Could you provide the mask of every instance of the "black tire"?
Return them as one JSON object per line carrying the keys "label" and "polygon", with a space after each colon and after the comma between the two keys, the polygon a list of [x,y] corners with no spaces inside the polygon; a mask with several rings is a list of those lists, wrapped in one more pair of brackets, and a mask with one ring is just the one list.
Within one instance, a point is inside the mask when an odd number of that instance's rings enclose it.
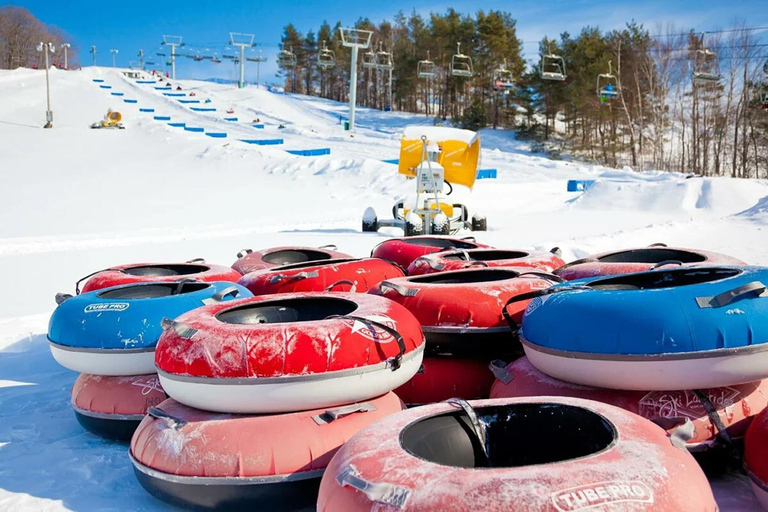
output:
{"label": "black tire", "polygon": [[362,232],[377,232],[379,227],[377,218],[374,211],[369,207],[366,211],[363,217],[362,224]]}
{"label": "black tire", "polygon": [[473,231],[487,231],[487,219],[484,217],[478,217],[472,216],[471,229]]}
{"label": "black tire", "polygon": [[423,235],[424,233],[423,225],[421,226],[417,226],[411,223],[410,224],[406,219],[404,227],[404,236],[406,237]]}
{"label": "black tire", "polygon": [[449,220],[440,226],[436,225],[433,221],[432,225],[431,234],[436,235],[442,235],[447,236],[451,234],[451,224]]}

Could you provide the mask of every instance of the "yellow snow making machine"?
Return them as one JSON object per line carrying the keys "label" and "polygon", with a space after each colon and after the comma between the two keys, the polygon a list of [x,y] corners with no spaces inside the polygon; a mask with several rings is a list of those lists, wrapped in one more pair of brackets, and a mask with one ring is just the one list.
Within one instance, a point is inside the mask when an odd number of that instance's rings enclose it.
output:
{"label": "yellow snow making machine", "polygon": [[121,122],[122,116],[120,112],[114,111],[113,112],[110,108],[105,115],[103,120],[95,122],[91,126],[92,129],[126,129]]}
{"label": "yellow snow making machine", "polygon": [[448,197],[453,191],[453,185],[462,185],[471,191],[476,179],[480,154],[480,135],[470,130],[446,127],[422,126],[410,126],[405,129],[401,141],[398,172],[416,181],[416,193],[398,201],[393,207],[393,219],[379,219],[373,207],[367,207],[361,225],[364,232],[376,232],[382,227],[395,227],[403,229],[405,236],[429,234],[442,235],[454,234],[463,229],[475,231],[487,231],[487,221],[485,217],[476,213],[470,219],[467,207],[463,204],[452,202]]}

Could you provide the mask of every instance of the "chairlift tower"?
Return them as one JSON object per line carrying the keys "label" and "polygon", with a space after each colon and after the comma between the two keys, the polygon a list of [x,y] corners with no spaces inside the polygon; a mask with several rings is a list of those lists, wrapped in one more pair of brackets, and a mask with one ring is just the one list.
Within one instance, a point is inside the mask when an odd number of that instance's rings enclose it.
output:
{"label": "chairlift tower", "polygon": [[139,68],[142,70],[144,70],[144,53],[143,49],[139,49],[138,52],[137,56],[139,57]]}
{"label": "chairlift tower", "polygon": [[68,70],[68,50],[71,46],[71,44],[69,43],[62,43],[59,47],[63,48],[64,56],[64,69]]}
{"label": "chairlift tower", "polygon": [[252,34],[238,33],[230,32],[230,45],[233,46],[238,47],[240,51],[239,62],[239,75],[238,88],[245,88],[245,47],[249,48],[254,46],[253,41],[255,36]]}
{"label": "chairlift tower", "polygon": [[97,49],[96,45],[92,45],[90,52],[93,56],[93,66],[95,67],[97,64]]}
{"label": "chairlift tower", "polygon": [[357,71],[358,49],[369,49],[372,31],[340,27],[342,45],[351,49],[351,62],[350,75],[349,98],[349,132],[354,130],[357,81]]}
{"label": "chairlift tower", "polygon": [[256,88],[259,88],[260,76],[260,64],[267,61],[267,58],[262,55],[262,51],[259,49],[258,56],[254,56],[246,57],[246,60],[250,62],[255,62],[257,66]]}
{"label": "chairlift tower", "polygon": [[176,79],[175,72],[175,66],[176,48],[185,45],[182,41],[182,36],[163,35],[163,42],[160,44],[170,46],[171,49],[170,54],[171,77],[174,81]]}
{"label": "chairlift tower", "polygon": [[110,53],[112,54],[112,58],[113,66],[111,67],[115,68],[116,66],[116,55],[117,55],[119,51],[116,49],[110,49]]}
{"label": "chairlift tower", "polygon": [[36,47],[37,51],[44,53],[45,61],[46,89],[47,102],[46,121],[44,128],[52,128],[52,123],[53,117],[50,104],[49,70],[49,52],[54,54],[55,48],[52,42],[45,43],[41,42]]}

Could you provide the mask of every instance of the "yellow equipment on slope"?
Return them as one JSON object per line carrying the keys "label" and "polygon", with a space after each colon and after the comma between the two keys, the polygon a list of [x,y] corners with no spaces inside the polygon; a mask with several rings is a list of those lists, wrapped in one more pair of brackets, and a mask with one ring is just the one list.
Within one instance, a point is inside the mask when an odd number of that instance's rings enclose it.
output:
{"label": "yellow equipment on slope", "polygon": [[116,111],[109,109],[105,115],[103,120],[92,124],[91,127],[93,129],[100,129],[104,128],[115,129],[122,129],[126,128],[121,124],[122,117],[121,113]]}
{"label": "yellow equipment on slope", "polygon": [[[363,231],[377,231],[381,227],[398,227],[403,229],[406,236],[425,234],[454,234],[464,227],[479,232],[486,230],[487,224],[485,217],[475,214],[470,221],[466,205],[450,202],[447,197],[453,190],[452,184],[464,186],[471,190],[476,179],[480,153],[480,142],[478,134],[469,130],[445,127],[421,126],[412,126],[405,129],[401,142],[398,172],[410,178],[415,178],[417,183],[416,195],[398,201],[393,208],[393,220],[378,220],[375,211],[369,206],[363,217]],[[447,183],[449,192],[444,193],[443,189]]]}

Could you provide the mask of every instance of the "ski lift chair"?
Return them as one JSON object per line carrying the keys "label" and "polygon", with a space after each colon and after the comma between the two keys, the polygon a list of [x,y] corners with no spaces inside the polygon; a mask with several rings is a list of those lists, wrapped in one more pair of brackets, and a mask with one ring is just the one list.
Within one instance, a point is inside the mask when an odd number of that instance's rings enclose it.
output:
{"label": "ski lift chair", "polygon": [[286,68],[290,68],[295,67],[297,63],[297,59],[295,54],[289,48],[288,50],[282,49],[278,54],[278,62],[280,66]]}
{"label": "ski lift chair", "polygon": [[327,41],[323,40],[323,47],[318,54],[317,61],[318,67],[324,70],[329,69],[335,67],[335,55],[334,51],[327,48],[326,42]]}
{"label": "ski lift chair", "polygon": [[461,77],[469,77],[473,76],[473,67],[471,57],[468,56],[461,53],[460,47],[461,43],[457,41],[457,53],[452,56],[451,63],[451,75]]}
{"label": "ski lift chair", "polygon": [[552,54],[541,55],[540,70],[540,77],[545,80],[564,81],[566,78],[566,73],[565,62],[562,57]]}
{"label": "ski lift chair", "polygon": [[427,59],[418,61],[417,68],[417,74],[418,78],[434,78],[438,76],[438,69],[434,62],[429,59],[429,52],[427,52]]}
{"label": "ski lift chair", "polygon": [[492,78],[492,87],[495,92],[499,92],[508,93],[514,86],[514,79],[511,70],[506,68],[506,62],[494,70]]}
{"label": "ski lift chair", "polygon": [[704,85],[716,83],[720,81],[722,77],[719,73],[718,66],[718,58],[716,53],[706,48],[704,48],[696,51],[694,58],[693,71],[693,79],[696,83]]}
{"label": "ski lift chair", "polygon": [[225,46],[222,52],[222,56],[224,59],[233,60],[237,58],[234,48],[233,48],[229,46]]}
{"label": "ski lift chair", "polygon": [[373,50],[369,50],[363,54],[363,58],[362,65],[364,68],[371,69],[377,69],[377,55]]}
{"label": "ski lift chair", "polygon": [[382,44],[383,43],[379,42],[379,51],[376,53],[377,69],[384,71],[388,71],[393,69],[394,67],[392,56],[393,53],[382,50]]}
{"label": "ski lift chair", "polygon": [[608,73],[600,74],[597,76],[596,90],[597,95],[601,103],[607,103],[620,96],[620,89],[617,77],[612,74],[612,65],[610,60],[609,63],[609,69]]}

